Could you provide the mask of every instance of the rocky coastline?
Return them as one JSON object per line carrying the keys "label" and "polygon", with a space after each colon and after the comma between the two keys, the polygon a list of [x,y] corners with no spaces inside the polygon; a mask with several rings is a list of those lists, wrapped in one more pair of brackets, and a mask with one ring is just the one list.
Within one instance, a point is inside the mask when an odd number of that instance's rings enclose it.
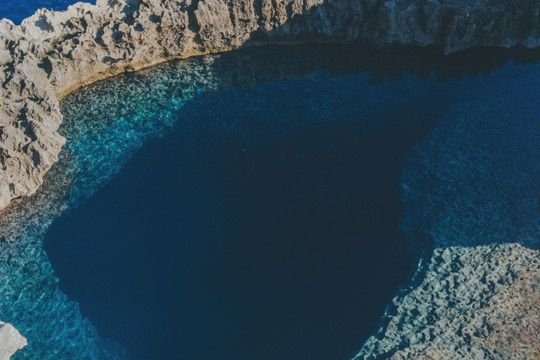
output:
{"label": "rocky coastline", "polygon": [[[18,199],[29,197],[39,189],[47,172],[57,161],[65,140],[57,131],[63,119],[59,101],[69,93],[94,82],[126,72],[135,71],[174,59],[228,51],[250,45],[309,42],[355,42],[378,47],[399,45],[438,46],[448,53],[481,46],[511,47],[518,46],[533,48],[540,46],[540,1],[524,0],[421,1],[333,0],[192,0],[98,0],[96,5],[78,3],[61,12],[40,10],[17,26],[9,20],[0,20],[0,193],[0,208],[4,211]],[[466,244],[470,248],[448,247],[435,239],[436,250],[425,266],[426,274],[418,286],[403,296],[398,296],[389,308],[386,322],[377,335],[369,339],[358,355],[357,359],[462,359],[534,359],[540,356],[539,288],[538,281],[540,260],[536,240],[525,245],[509,244],[479,246],[473,241]],[[0,323],[0,358],[22,348],[26,342],[11,325]],[[476,307],[456,314],[445,307],[449,299],[458,304],[481,303]],[[474,291],[465,291],[459,284],[474,282]],[[488,319],[495,313],[503,320],[493,323]],[[436,340],[446,332],[451,332],[443,342]],[[417,312],[420,305],[428,309],[424,312]],[[455,333],[454,323],[458,323],[459,334]],[[512,341],[518,335],[519,342]]]}
{"label": "rocky coastline", "polygon": [[479,46],[514,46],[537,47],[540,43],[540,2],[523,0],[455,1],[421,1],[291,0],[275,1],[178,0],[114,1],[98,0],[96,5],[80,3],[71,6],[64,12],[40,10],[17,26],[8,20],[0,20],[0,99],[0,169],[0,209],[4,209],[15,199],[33,194],[43,182],[43,177],[55,162],[65,141],[57,132],[62,119],[58,99],[84,85],[128,71],[134,71],[176,58],[226,51],[255,44],[312,42],[358,42],[374,46],[405,45],[440,46],[448,53]]}

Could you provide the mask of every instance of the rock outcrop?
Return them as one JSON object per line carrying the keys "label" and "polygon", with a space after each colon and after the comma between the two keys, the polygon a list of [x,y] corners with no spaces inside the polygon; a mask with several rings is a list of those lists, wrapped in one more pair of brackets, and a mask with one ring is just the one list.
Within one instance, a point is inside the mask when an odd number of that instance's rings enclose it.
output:
{"label": "rock outcrop", "polygon": [[226,51],[253,44],[309,42],[359,42],[375,46],[398,45],[436,45],[452,52],[476,46],[538,46],[540,39],[540,2],[535,0],[408,1],[358,0],[139,0],[98,0],[96,5],[80,3],[71,6],[64,12],[41,10],[17,26],[8,20],[0,21],[0,165],[0,209],[6,208],[13,199],[33,194],[42,183],[44,175],[56,161],[64,140],[57,131],[62,119],[58,99],[81,86],[124,72],[136,70],[175,58]]}
{"label": "rock outcrop", "polygon": [[420,284],[405,295],[396,297],[386,315],[388,322],[378,335],[371,336],[354,360],[379,359],[404,360],[411,359],[425,360],[432,359],[456,360],[461,359],[531,360],[540,358],[540,318],[537,314],[540,307],[540,253],[515,244],[495,245],[475,248],[455,247],[435,250]]}
{"label": "rock outcrop", "polygon": [[0,321],[0,360],[9,360],[14,353],[27,345],[27,341],[12,325],[4,323]]}

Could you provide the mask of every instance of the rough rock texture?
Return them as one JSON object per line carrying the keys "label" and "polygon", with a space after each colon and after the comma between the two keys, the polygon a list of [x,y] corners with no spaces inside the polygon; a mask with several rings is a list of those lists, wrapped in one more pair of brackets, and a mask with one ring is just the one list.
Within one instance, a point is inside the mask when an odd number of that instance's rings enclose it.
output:
{"label": "rough rock texture", "polygon": [[540,318],[537,314],[540,308],[540,252],[512,244],[496,246],[483,246],[476,248],[448,248],[435,250],[421,283],[406,295],[396,297],[388,311],[389,322],[380,336],[371,337],[355,359],[390,359],[394,360],[415,359],[540,359]]}
{"label": "rough rock texture", "polygon": [[58,98],[83,85],[126,71],[139,69],[174,58],[231,50],[248,44],[311,41],[357,41],[377,46],[393,44],[438,45],[451,52],[474,46],[518,46],[537,47],[540,39],[540,2],[535,0],[409,1],[355,0],[192,0],[98,0],[96,5],[80,3],[72,6],[65,12],[39,11],[17,27],[7,19],[0,22],[0,170],[0,209],[6,208],[12,199],[33,194],[41,184],[44,175],[56,161],[64,140],[57,132],[62,116],[59,110]]}
{"label": "rough rock texture", "polygon": [[0,321],[0,360],[9,360],[16,351],[21,349],[27,345],[27,341],[12,325],[4,323]]}

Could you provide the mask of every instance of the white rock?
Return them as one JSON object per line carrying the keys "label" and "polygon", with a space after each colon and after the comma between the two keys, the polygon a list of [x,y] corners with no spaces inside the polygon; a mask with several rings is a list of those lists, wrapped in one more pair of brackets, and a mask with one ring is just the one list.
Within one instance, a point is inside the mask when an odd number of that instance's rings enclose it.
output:
{"label": "white rock", "polygon": [[14,353],[27,345],[27,340],[20,334],[18,330],[11,325],[0,321],[0,360],[9,360]]}

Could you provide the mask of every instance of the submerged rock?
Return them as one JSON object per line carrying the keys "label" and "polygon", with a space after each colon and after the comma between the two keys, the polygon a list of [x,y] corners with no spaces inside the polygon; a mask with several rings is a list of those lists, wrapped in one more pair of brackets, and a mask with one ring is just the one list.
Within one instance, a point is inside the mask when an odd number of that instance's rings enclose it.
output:
{"label": "submerged rock", "polygon": [[0,360],[9,360],[14,353],[27,345],[27,340],[10,324],[5,323],[0,321]]}

